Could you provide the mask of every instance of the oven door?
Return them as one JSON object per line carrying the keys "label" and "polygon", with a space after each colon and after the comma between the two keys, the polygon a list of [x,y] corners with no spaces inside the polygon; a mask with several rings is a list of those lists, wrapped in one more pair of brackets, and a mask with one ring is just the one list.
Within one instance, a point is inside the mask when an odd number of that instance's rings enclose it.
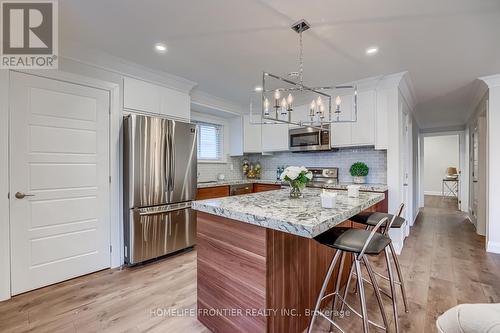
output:
{"label": "oven door", "polygon": [[311,151],[330,150],[330,134],[328,129],[322,130],[314,129],[316,128],[304,127],[306,128],[289,129],[289,151]]}

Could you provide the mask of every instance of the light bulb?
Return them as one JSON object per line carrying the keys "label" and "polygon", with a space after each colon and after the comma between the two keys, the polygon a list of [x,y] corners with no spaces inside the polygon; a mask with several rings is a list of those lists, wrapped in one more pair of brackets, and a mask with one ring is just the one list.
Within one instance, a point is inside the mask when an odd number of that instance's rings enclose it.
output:
{"label": "light bulb", "polygon": [[316,108],[316,105],[314,100],[313,100],[310,105],[310,109],[313,110]]}
{"label": "light bulb", "polygon": [[318,102],[316,102],[318,106],[322,105],[322,101],[321,96],[318,96],[317,101]]}
{"label": "light bulb", "polygon": [[286,100],[284,97],[281,102],[281,106],[284,108],[286,108],[287,104]]}
{"label": "light bulb", "polygon": [[293,97],[290,93],[287,98],[287,101],[288,105],[292,105],[293,99]]}
{"label": "light bulb", "polygon": [[269,112],[269,100],[266,98],[265,97],[264,104],[264,109],[266,114],[270,113]]}
{"label": "light bulb", "polygon": [[335,100],[335,104],[338,106],[340,106],[341,102],[341,100],[340,96],[337,96]]}
{"label": "light bulb", "polygon": [[276,90],[274,94],[274,96],[275,100],[279,100],[280,96],[280,94],[279,90]]}

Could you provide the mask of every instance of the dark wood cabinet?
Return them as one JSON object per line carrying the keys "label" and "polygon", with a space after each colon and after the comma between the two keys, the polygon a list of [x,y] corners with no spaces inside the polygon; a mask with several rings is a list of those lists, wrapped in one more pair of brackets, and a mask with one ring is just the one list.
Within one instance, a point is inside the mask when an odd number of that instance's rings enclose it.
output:
{"label": "dark wood cabinet", "polygon": [[277,184],[268,184],[254,183],[254,188],[253,193],[260,192],[275,190],[281,189],[281,185]]}
{"label": "dark wood cabinet", "polygon": [[200,200],[216,198],[225,197],[230,195],[230,193],[229,186],[213,186],[215,187],[198,188],[197,193],[196,200]]}

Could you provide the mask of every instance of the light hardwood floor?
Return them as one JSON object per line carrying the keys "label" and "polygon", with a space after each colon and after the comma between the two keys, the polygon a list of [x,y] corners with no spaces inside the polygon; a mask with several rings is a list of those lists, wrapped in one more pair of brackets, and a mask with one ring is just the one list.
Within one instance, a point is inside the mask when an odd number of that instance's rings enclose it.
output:
{"label": "light hardwood floor", "polygon": [[425,195],[424,198],[424,205],[425,207],[434,208],[440,208],[445,209],[458,210],[458,198],[454,197],[445,196],[429,195]]}
{"label": "light hardwood floor", "polygon": [[[196,302],[196,251],[191,251],[161,261],[131,269],[103,271],[20,295],[0,304],[0,332],[145,332],[208,332],[194,317],[152,316],[153,309],[186,308],[194,309]],[[461,212],[440,208],[425,208],[418,217],[400,257],[406,281],[410,304],[410,313],[406,314],[400,307],[402,332],[435,332],[434,322],[438,315],[458,303],[500,302],[500,255],[486,254],[484,250],[484,238],[475,234],[473,227]],[[339,321],[348,327],[350,332],[360,332],[360,321],[353,316]],[[370,314],[376,314],[377,310],[372,293],[368,293]],[[327,331],[326,321],[319,320],[315,332]],[[381,272],[384,266],[381,260],[374,258]],[[350,298],[356,305],[356,295],[351,294]],[[387,313],[391,314],[390,305],[387,301]]]}

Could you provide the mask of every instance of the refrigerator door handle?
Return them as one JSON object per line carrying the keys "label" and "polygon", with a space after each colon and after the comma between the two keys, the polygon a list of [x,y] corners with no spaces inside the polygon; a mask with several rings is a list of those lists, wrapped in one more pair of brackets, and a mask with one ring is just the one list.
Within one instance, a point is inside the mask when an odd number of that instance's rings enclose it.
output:
{"label": "refrigerator door handle", "polygon": [[161,214],[167,213],[184,209],[190,208],[191,206],[191,202],[183,202],[185,203],[181,203],[163,206],[156,207],[138,208],[137,210],[139,214],[139,216],[143,216]]}
{"label": "refrigerator door handle", "polygon": [[169,157],[169,171],[168,175],[169,179],[168,191],[170,191],[170,195],[173,190],[174,190],[175,168],[175,148],[174,150],[175,144],[174,140],[175,130],[175,121],[169,121],[169,128],[167,136],[168,143]]}
{"label": "refrigerator door handle", "polygon": [[[169,159],[170,151],[170,145],[169,140],[170,126],[169,127],[170,122],[168,121],[166,124],[164,142],[163,162],[164,162],[163,166],[165,169],[165,188],[167,193],[170,191],[170,166],[169,162],[170,158]],[[170,202],[170,196],[167,194],[167,202]]]}

